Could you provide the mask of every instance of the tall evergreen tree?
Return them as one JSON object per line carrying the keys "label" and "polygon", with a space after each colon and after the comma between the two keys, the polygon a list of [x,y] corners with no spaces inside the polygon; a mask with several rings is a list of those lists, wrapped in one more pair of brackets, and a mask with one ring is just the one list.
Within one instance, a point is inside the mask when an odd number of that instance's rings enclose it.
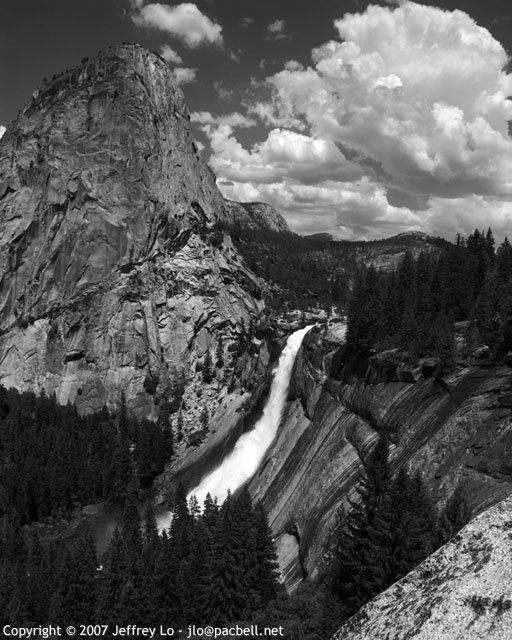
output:
{"label": "tall evergreen tree", "polygon": [[458,533],[470,520],[472,516],[472,512],[465,489],[461,483],[448,499],[440,515],[438,529],[438,545],[444,544]]}
{"label": "tall evergreen tree", "polygon": [[86,624],[94,617],[96,598],[96,584],[97,562],[94,545],[91,533],[87,530],[83,532],[65,549],[56,582],[57,586],[51,606],[52,618],[55,622],[65,620],[73,625]]}
{"label": "tall evergreen tree", "polygon": [[384,437],[380,437],[365,465],[365,474],[358,489],[360,501],[352,504],[352,509],[348,515],[344,528],[340,531],[337,543],[337,556],[331,577],[331,588],[340,601],[344,617],[350,616],[375,595],[387,586],[392,538],[389,521],[390,504],[389,499],[390,473],[388,458],[389,448],[387,441]]}

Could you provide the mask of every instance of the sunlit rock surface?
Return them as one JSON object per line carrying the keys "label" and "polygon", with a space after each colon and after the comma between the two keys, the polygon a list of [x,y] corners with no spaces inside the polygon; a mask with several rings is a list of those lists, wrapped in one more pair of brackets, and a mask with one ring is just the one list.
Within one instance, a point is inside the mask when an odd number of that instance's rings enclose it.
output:
{"label": "sunlit rock surface", "polygon": [[241,224],[247,228],[260,231],[264,230],[285,233],[290,231],[288,225],[285,220],[274,208],[267,204],[255,202],[243,203],[239,203],[226,199],[225,204],[224,220],[230,225]]}
{"label": "sunlit rock surface", "polygon": [[[217,220],[226,221],[225,204],[209,168],[200,158],[190,131],[189,118],[182,94],[165,62],[140,46],[115,46],[44,84],[9,127],[0,144],[0,383],[23,390],[55,392],[60,402],[76,401],[81,411],[93,411],[105,404],[116,406],[124,389],[129,407],[145,417],[155,417],[161,400],[179,401],[177,389],[185,385],[184,399],[192,413],[184,424],[195,421],[203,404],[214,413],[221,379],[228,382],[233,370],[229,349],[243,339],[246,329],[262,309],[261,284],[246,268],[227,235],[213,228]],[[204,385],[196,369],[208,350],[214,362],[216,353],[226,355],[212,385]]]}
{"label": "sunlit rock surface", "polygon": [[250,485],[251,494],[262,501],[269,513],[271,525],[278,540],[292,532],[298,543],[297,553],[290,553],[290,544],[283,544],[281,567],[291,589],[306,575],[315,575],[325,551],[325,543],[339,507],[347,504],[362,473],[362,463],[381,433],[385,433],[393,444],[391,456],[394,470],[404,465],[422,472],[435,502],[440,505],[460,482],[466,487],[474,514],[512,494],[512,467],[509,454],[512,441],[511,398],[512,371],[508,366],[494,367],[473,363],[457,370],[450,378],[440,378],[432,373],[432,362],[411,376],[409,368],[367,360],[342,364],[337,369],[331,365],[332,353],[328,353],[319,332],[311,332],[299,353],[291,386],[287,411],[275,441]]}
{"label": "sunlit rock surface", "polygon": [[511,552],[512,534],[512,497],[491,508],[471,522],[451,541],[432,555],[414,570],[364,607],[335,634],[332,640],[374,640],[379,637],[388,640],[403,640],[408,637],[417,640],[500,640],[510,637],[512,630],[512,556]]}

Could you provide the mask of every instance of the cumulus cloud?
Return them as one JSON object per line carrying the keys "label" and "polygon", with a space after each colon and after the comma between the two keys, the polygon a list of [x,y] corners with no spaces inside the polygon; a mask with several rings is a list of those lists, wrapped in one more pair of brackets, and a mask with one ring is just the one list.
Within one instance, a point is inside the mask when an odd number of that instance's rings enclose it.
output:
{"label": "cumulus cloud", "polygon": [[281,19],[276,19],[276,20],[268,25],[267,28],[268,31],[273,34],[278,34],[283,32],[285,28],[285,21]]}
{"label": "cumulus cloud", "polygon": [[182,59],[177,52],[168,45],[163,45],[160,50],[160,54],[167,62],[172,64],[179,65],[183,63]]}
{"label": "cumulus cloud", "polygon": [[251,120],[239,114],[213,119],[210,113],[204,113],[192,115],[192,120],[201,125],[201,129],[208,137],[213,154],[210,163],[214,171],[224,179],[237,183],[269,184],[282,180],[291,180],[306,184],[315,184],[326,179],[351,180],[362,176],[359,166],[347,160],[335,144],[329,141],[315,139],[296,132],[284,129],[273,129],[265,141],[254,145],[250,151],[246,150],[234,136],[234,128],[251,126]]}
{"label": "cumulus cloud", "polygon": [[302,64],[295,60],[290,60],[285,63],[284,67],[286,70],[293,71],[300,71],[304,70],[304,66]]}
{"label": "cumulus cloud", "polygon": [[287,37],[285,32],[286,24],[284,20],[280,19],[276,19],[275,21],[271,23],[267,26],[267,30],[269,34],[269,38],[276,40],[283,39]]}
{"label": "cumulus cloud", "polygon": [[2,125],[0,125],[0,139],[2,138],[6,131],[6,127]]}
{"label": "cumulus cloud", "polygon": [[512,102],[507,98],[512,92],[512,78],[503,71],[508,59],[505,50],[489,33],[461,11],[450,12],[405,1],[398,8],[371,6],[362,14],[347,15],[335,23],[341,41],[331,41],[313,51],[314,67],[297,71],[286,69],[269,79],[277,95],[277,114],[281,119],[291,116],[302,119],[315,135],[343,143],[377,161],[398,186],[422,193],[447,196],[481,193],[512,192],[512,144],[507,133],[507,120],[512,118]]}
{"label": "cumulus cloud", "polygon": [[213,85],[218,96],[222,101],[227,101],[233,98],[234,94],[233,90],[227,88],[225,84],[221,81],[215,81]]}
{"label": "cumulus cloud", "polygon": [[222,27],[213,21],[200,11],[194,3],[183,3],[172,7],[159,3],[152,3],[144,6],[140,6],[132,16],[132,20],[138,26],[163,31],[181,40],[190,48],[195,48],[206,45],[223,46]]}
{"label": "cumulus cloud", "polygon": [[176,67],[173,71],[177,84],[189,84],[195,82],[197,73],[197,69],[182,67]]}
{"label": "cumulus cloud", "polygon": [[226,125],[232,128],[245,128],[254,126],[257,123],[252,119],[237,112],[232,113],[227,115],[215,116],[210,112],[204,111],[196,112],[191,113],[191,121],[200,125],[215,125],[219,126]]}
{"label": "cumulus cloud", "polygon": [[[371,5],[360,14],[348,14],[334,23],[340,37],[313,49],[311,66],[306,68],[290,60],[283,70],[267,79],[272,98],[255,100],[248,113],[273,128],[267,139],[246,151],[228,127],[208,125],[213,155],[210,163],[230,183],[220,187],[231,197],[267,199],[284,211],[297,230],[324,219],[321,227],[347,236],[378,237],[385,232],[418,229],[450,235],[458,231],[467,232],[488,219],[498,231],[512,220],[512,140],[508,134],[508,121],[512,119],[512,76],[506,73],[508,58],[503,46],[462,10],[449,11],[405,1],[385,7]],[[314,198],[318,198],[319,208],[314,210]]]}

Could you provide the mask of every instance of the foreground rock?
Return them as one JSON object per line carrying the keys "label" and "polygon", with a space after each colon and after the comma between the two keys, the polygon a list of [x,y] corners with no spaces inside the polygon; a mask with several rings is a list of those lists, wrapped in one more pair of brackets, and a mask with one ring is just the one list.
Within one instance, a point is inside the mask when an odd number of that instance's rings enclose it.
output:
{"label": "foreground rock", "polygon": [[374,640],[378,638],[389,640],[403,640],[408,637],[417,640],[502,640],[512,634],[512,498],[508,498],[490,509],[471,522],[451,541],[431,556],[413,571],[363,608],[333,636],[333,640]]}

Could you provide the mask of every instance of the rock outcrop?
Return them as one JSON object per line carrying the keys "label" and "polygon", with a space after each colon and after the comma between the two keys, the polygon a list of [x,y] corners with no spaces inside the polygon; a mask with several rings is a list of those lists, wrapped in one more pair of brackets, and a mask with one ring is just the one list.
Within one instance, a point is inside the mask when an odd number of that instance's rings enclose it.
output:
{"label": "rock outcrop", "polygon": [[196,405],[208,404],[211,413],[215,393],[196,370],[207,356],[224,363],[220,375],[228,381],[233,369],[229,349],[243,340],[246,329],[262,309],[261,282],[247,270],[228,236],[215,228],[215,223],[230,218],[212,172],[201,159],[190,131],[189,118],[183,95],[164,60],[137,45],[115,46],[44,84],[12,123],[0,143],[0,384],[55,394],[60,402],[75,401],[83,412],[117,404],[124,389],[129,407],[140,415],[154,417],[162,400],[171,401],[175,408],[184,402],[192,411],[191,422],[197,417]]}
{"label": "rock outcrop", "polygon": [[512,522],[512,498],[507,498],[475,519],[447,544],[436,552],[405,577],[366,605],[335,634],[332,640],[373,640],[380,637],[389,640],[402,640],[409,638],[420,640],[501,640],[510,636],[512,629],[512,556],[511,552]]}
{"label": "rock outcrop", "polygon": [[255,202],[245,203],[239,203],[229,200],[225,201],[224,219],[228,224],[233,225],[237,223],[252,230],[258,231],[267,230],[283,233],[291,233],[286,220],[274,208],[267,204]]}
{"label": "rock outcrop", "polygon": [[325,553],[325,546],[338,509],[355,496],[354,489],[362,474],[362,463],[381,432],[392,442],[392,465],[395,470],[404,465],[421,472],[435,502],[440,506],[460,483],[466,487],[474,515],[512,494],[512,470],[508,453],[512,439],[510,388],[512,381],[512,369],[505,365],[497,367],[478,360],[461,367],[449,377],[439,378],[431,361],[422,367],[399,368],[393,360],[387,369],[382,360],[363,360],[348,371],[348,360],[337,369],[332,364],[332,345],[326,344],[319,331],[312,331],[306,338],[296,363],[287,409],[277,437],[250,486],[251,494],[264,503],[280,550],[281,568],[287,585],[292,588],[306,575],[315,575]]}

